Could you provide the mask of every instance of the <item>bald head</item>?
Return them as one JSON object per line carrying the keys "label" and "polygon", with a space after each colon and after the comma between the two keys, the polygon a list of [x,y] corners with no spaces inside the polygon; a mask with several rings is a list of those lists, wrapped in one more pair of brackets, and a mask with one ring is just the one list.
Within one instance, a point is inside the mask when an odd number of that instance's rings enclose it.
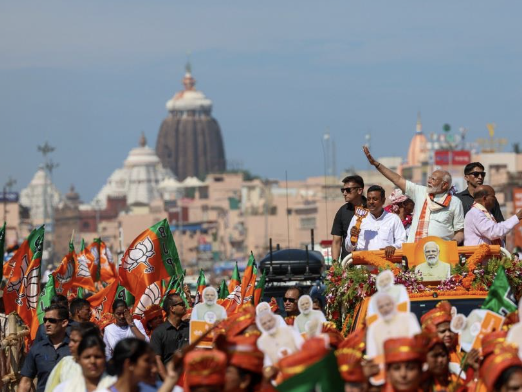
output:
{"label": "bald head", "polygon": [[475,191],[473,195],[475,202],[482,205],[489,211],[494,207],[496,200],[495,194],[495,190],[491,186],[487,185],[480,185],[475,188]]}

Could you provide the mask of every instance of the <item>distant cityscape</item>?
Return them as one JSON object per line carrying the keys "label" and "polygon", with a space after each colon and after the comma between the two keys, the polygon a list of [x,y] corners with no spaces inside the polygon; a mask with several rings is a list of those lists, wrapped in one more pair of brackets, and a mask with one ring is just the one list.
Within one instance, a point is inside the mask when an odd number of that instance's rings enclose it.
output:
{"label": "distant cityscape", "polygon": [[[160,127],[155,150],[150,147],[144,135],[136,135],[137,146],[131,150],[121,168],[117,167],[91,201],[84,202],[73,186],[65,193],[57,189],[52,180],[56,165],[52,160],[54,147],[47,143],[37,147],[44,160],[30,182],[19,193],[11,191],[17,183],[11,177],[3,187],[1,217],[7,222],[6,248],[20,243],[35,227],[46,224],[46,243],[43,263],[57,264],[67,252],[71,236],[77,247],[83,238],[87,243],[100,236],[115,254],[120,254],[142,230],[167,217],[182,260],[190,275],[200,268],[210,270],[218,264],[227,269],[236,261],[244,262],[252,250],[257,260],[265,256],[271,239],[274,246],[303,248],[308,245],[320,251],[328,258],[331,225],[336,211],[344,201],[339,189],[343,177],[355,173],[361,175],[368,186],[375,184],[383,186],[388,196],[394,188],[375,170],[348,169],[338,174],[336,167],[335,146],[328,132],[323,136],[324,175],[299,181],[257,178],[242,170],[226,170],[225,147],[218,122],[212,116],[212,101],[194,87],[196,83],[188,63],[183,81],[183,89],[166,102],[168,114]],[[494,187],[505,217],[522,207],[522,155],[516,142],[510,152],[503,151],[508,141],[498,137],[494,123],[484,125],[489,137],[471,142],[466,139],[466,129],[452,130],[448,124],[438,133],[424,134],[421,119],[418,113],[416,127],[412,126],[411,141],[403,156],[380,157],[379,161],[415,183],[426,183],[428,176],[436,166],[452,173],[455,187],[461,191],[466,185],[463,178],[463,168],[469,162],[480,161],[487,172],[486,182]],[[508,239],[508,247],[522,246],[522,228],[518,227]],[[371,135],[366,135],[366,142],[371,147]]]}

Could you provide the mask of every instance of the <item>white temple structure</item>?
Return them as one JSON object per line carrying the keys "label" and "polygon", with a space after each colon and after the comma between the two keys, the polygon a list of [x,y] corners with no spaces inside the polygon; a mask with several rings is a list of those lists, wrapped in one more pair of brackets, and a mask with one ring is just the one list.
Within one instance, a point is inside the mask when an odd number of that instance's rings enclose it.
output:
{"label": "white temple structure", "polygon": [[127,205],[148,205],[154,200],[162,198],[162,193],[160,187],[160,183],[165,183],[165,181],[176,181],[172,171],[163,167],[155,151],[148,146],[144,135],[142,134],[138,147],[131,150],[122,168],[116,169],[109,178],[106,183],[95,197],[91,204],[96,208],[105,209],[108,196],[117,197],[126,197]]}
{"label": "white temple structure", "polygon": [[35,226],[51,222],[52,213],[54,209],[62,200],[62,195],[52,182],[47,172],[41,165],[27,187],[20,192],[20,204],[30,210],[30,216],[32,224]]}

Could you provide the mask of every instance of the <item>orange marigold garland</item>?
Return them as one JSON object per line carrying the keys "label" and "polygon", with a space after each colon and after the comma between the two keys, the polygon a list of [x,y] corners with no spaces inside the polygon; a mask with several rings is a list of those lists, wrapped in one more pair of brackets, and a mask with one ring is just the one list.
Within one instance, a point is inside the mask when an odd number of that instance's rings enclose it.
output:
{"label": "orange marigold garland", "polygon": [[389,269],[394,270],[399,270],[395,265],[395,264],[379,256],[378,256],[371,252],[367,251],[361,251],[359,254],[360,259],[364,262],[363,264],[373,265],[374,266],[383,269]]}
{"label": "orange marigold garland", "polygon": [[487,255],[488,257],[489,251],[489,245],[485,244],[481,244],[475,252],[468,258],[466,262],[468,269],[468,275],[462,279],[462,286],[466,289],[470,289],[474,280],[475,280],[475,275],[474,271],[476,270],[478,264],[482,262]]}

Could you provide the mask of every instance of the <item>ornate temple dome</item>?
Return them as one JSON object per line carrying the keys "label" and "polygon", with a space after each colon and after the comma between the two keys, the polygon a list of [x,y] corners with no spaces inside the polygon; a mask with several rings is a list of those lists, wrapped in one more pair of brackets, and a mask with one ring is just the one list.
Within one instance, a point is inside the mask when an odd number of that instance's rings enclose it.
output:
{"label": "ornate temple dome", "polygon": [[212,102],[202,92],[195,89],[195,80],[192,76],[190,64],[187,64],[185,76],[183,80],[184,90],[177,93],[165,104],[169,114],[161,125],[157,140],[156,151],[164,167],[170,169],[177,177],[181,181],[190,176],[202,178],[207,174],[213,172],[223,172],[226,168],[225,155],[221,131],[217,121],[211,116]]}
{"label": "ornate temple dome", "polygon": [[410,143],[408,154],[408,165],[411,166],[419,165],[428,161],[428,157],[427,140],[425,136],[422,131],[422,125],[420,113],[418,115],[415,135],[413,137]]}
{"label": "ornate temple dome", "polygon": [[27,187],[20,192],[20,204],[29,209],[31,219],[34,225],[38,225],[44,223],[44,217],[48,222],[52,214],[53,210],[62,200],[62,195],[54,185],[44,167],[41,165]]}
{"label": "ornate temple dome", "polygon": [[159,185],[164,181],[170,179],[174,180],[174,176],[170,170],[163,167],[159,158],[154,151],[148,146],[144,134],[140,139],[139,146],[131,150],[127,158],[124,162],[123,168],[116,169],[109,178],[107,182],[95,197],[92,203],[96,208],[105,208],[107,197],[121,197],[125,196],[128,205],[141,204],[149,205],[155,199],[161,198],[161,194]]}

